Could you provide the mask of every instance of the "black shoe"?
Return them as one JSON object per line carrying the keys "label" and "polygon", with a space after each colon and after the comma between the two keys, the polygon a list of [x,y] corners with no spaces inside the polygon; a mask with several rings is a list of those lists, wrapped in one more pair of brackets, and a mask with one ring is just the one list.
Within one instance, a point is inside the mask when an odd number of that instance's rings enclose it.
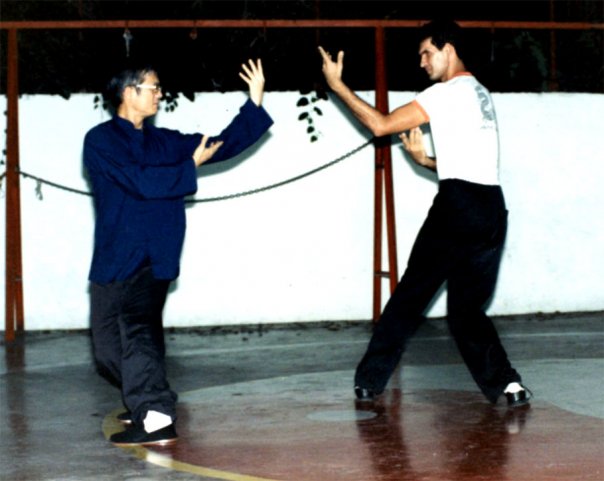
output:
{"label": "black shoe", "polygon": [[520,391],[513,393],[504,393],[506,397],[507,401],[508,407],[516,407],[525,405],[529,403],[532,396],[532,392],[525,387],[521,385],[523,387]]}
{"label": "black shoe", "polygon": [[174,444],[177,441],[178,437],[173,424],[172,424],[150,433],[146,432],[142,425],[134,425],[126,430],[112,435],[109,440],[117,446],[122,446],[126,447],[139,445],[144,446],[157,445],[162,446]]}
{"label": "black shoe", "polygon": [[128,426],[132,425],[133,423],[132,417],[130,412],[128,410],[117,415],[117,420],[122,424]]}
{"label": "black shoe", "polygon": [[375,393],[372,390],[364,388],[357,386],[355,386],[354,391],[356,396],[358,400],[363,401],[373,401],[375,397]]}

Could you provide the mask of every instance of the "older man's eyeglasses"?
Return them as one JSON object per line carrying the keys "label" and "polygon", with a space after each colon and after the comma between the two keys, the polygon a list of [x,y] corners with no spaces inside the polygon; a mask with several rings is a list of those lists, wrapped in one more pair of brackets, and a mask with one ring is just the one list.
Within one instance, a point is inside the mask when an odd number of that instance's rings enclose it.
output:
{"label": "older man's eyeglasses", "polygon": [[149,90],[154,94],[156,95],[162,92],[162,87],[159,85],[138,84],[137,84],[133,86],[138,89],[144,89]]}

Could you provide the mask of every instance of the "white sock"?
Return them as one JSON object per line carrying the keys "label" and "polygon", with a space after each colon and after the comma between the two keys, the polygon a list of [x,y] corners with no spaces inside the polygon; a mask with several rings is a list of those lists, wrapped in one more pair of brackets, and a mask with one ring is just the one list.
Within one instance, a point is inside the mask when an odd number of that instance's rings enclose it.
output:
{"label": "white sock", "polygon": [[156,411],[151,410],[147,412],[147,413],[143,421],[145,431],[149,433],[156,431],[173,423],[170,416]]}
{"label": "white sock", "polygon": [[504,393],[517,393],[524,390],[524,389],[520,384],[516,382],[513,382],[508,384],[504,391]]}

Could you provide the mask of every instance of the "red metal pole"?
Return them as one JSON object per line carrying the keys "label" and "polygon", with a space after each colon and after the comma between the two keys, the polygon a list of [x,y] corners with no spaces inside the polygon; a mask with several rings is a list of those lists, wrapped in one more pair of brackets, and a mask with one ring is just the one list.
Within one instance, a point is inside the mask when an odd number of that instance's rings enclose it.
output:
{"label": "red metal pole", "polygon": [[20,193],[19,164],[18,106],[18,46],[17,29],[9,29],[8,34],[7,59],[8,63],[7,78],[7,141],[6,192],[6,267],[5,288],[6,292],[5,317],[5,338],[7,342],[14,341],[16,334],[24,331],[24,321],[22,279],[21,224]]}
{"label": "red metal pole", "polygon": [[379,318],[381,310],[382,264],[382,218],[383,196],[383,172],[384,166],[382,156],[382,150],[377,144],[375,147],[375,163],[374,186],[374,266],[373,289],[373,311],[372,318],[375,323]]}
{"label": "red metal pole", "polygon": [[[388,260],[390,287],[390,293],[393,292],[398,282],[397,251],[395,219],[393,176],[391,153],[391,137],[387,136],[387,145],[384,145],[384,162],[386,221],[388,245]],[[379,77],[380,82],[376,86],[376,96],[379,95],[378,105],[381,111],[385,113],[389,112],[388,97],[387,72],[385,42],[385,29],[381,27],[376,30],[377,39],[377,43],[382,54],[382,60],[380,60],[380,71],[382,72]]]}
{"label": "red metal pole", "polygon": [[[394,198],[391,153],[391,138],[387,136],[379,139],[376,144],[375,161],[375,209],[374,232],[374,285],[373,318],[374,322],[378,320],[381,309],[381,281],[384,274],[389,276],[391,294],[398,283],[397,253],[395,223]],[[385,43],[385,32],[382,26],[375,28],[376,100],[376,108],[383,113],[389,112]],[[388,270],[385,274],[381,269],[382,223],[382,209],[384,198],[383,193],[385,193],[386,221],[388,248]]]}

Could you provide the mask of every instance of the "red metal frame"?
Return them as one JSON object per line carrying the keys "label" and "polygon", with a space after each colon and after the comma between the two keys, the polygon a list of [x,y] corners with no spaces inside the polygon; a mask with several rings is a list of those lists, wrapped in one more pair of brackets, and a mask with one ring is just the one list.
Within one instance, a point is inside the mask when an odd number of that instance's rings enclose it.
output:
{"label": "red metal frame", "polygon": [[[68,21],[22,21],[0,22],[0,29],[8,30],[7,127],[6,200],[6,285],[5,338],[7,342],[14,341],[16,336],[24,331],[23,286],[22,277],[20,186],[19,180],[18,87],[18,31],[22,29],[75,29],[174,28],[365,28],[375,28],[376,70],[376,107],[383,112],[388,112],[388,89],[386,77],[385,28],[417,28],[427,20],[224,20],[198,19],[194,20],[140,20]],[[375,152],[375,187],[373,321],[377,321],[381,308],[381,278],[387,275],[390,281],[391,292],[398,282],[393,187],[390,141],[386,139],[377,141]],[[458,21],[461,27],[487,29],[516,29],[549,30],[553,38],[555,30],[573,30],[604,29],[604,23],[570,22],[475,21]],[[382,211],[385,200],[389,272],[382,272]],[[552,44],[551,61],[555,65],[555,52]]]}

